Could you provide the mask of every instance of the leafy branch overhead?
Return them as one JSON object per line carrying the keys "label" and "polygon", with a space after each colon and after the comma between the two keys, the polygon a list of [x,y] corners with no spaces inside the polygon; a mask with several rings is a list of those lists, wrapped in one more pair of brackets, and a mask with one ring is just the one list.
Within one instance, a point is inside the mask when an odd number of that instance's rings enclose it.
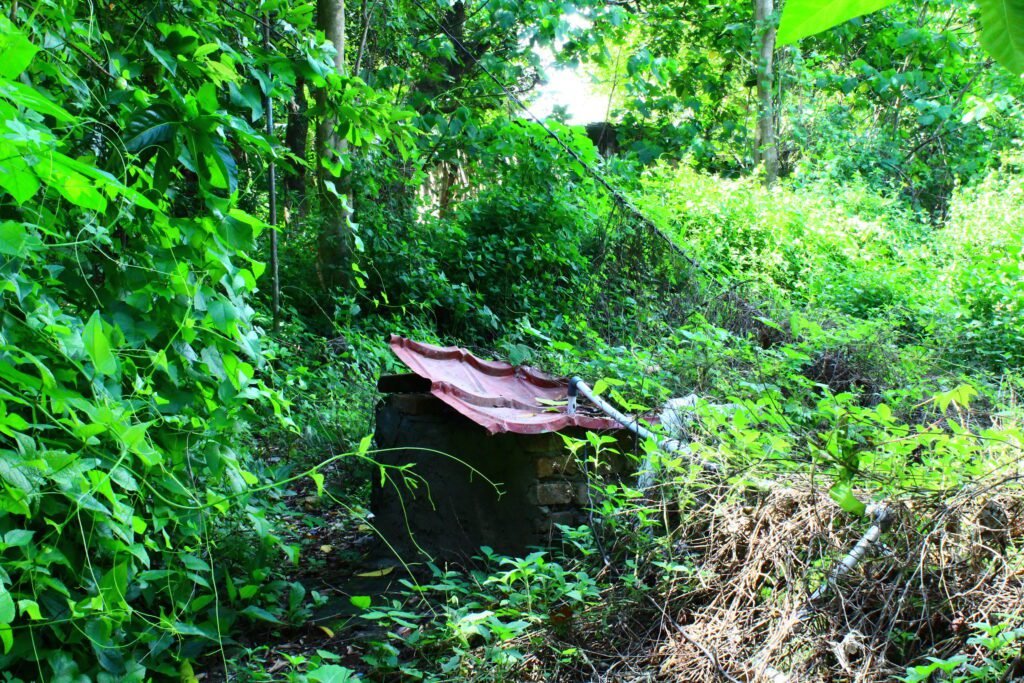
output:
{"label": "leafy branch overhead", "polygon": [[[854,18],[875,12],[891,5],[901,0],[835,0],[828,2],[817,2],[813,0],[788,0],[784,5],[778,33],[779,45],[792,44],[801,39],[820,33]],[[1005,68],[1018,75],[1024,73],[1024,3],[1020,0],[978,0],[980,15],[980,42],[989,55]]]}

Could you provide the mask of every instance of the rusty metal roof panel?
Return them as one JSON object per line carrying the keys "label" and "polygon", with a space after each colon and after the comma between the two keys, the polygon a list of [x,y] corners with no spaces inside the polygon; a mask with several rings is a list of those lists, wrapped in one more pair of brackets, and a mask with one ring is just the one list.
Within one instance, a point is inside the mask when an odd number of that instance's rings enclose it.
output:
{"label": "rusty metal roof panel", "polygon": [[390,341],[391,350],[416,374],[430,381],[432,394],[461,414],[493,433],[509,432],[521,434],[536,434],[560,431],[570,426],[596,431],[622,428],[614,421],[601,415],[588,414],[579,408],[576,415],[567,415],[565,404],[568,379],[552,377],[528,366],[514,366],[504,362],[480,359],[462,348],[435,346],[392,335]]}

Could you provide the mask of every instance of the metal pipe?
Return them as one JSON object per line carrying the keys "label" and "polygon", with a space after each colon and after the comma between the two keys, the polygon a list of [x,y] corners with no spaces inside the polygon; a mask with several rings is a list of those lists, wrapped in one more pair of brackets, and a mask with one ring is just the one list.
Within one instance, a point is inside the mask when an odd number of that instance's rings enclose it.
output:
{"label": "metal pipe", "polygon": [[807,602],[797,613],[797,620],[802,621],[807,617],[813,604],[826,595],[834,585],[837,580],[856,567],[873,544],[877,542],[881,536],[892,523],[892,515],[890,509],[883,505],[870,505],[865,512],[865,516],[873,520],[873,524],[863,535],[824,582],[810,595]]}
{"label": "metal pipe", "polygon": [[[663,439],[658,435],[641,425],[637,418],[632,418],[623,413],[599,396],[579,376],[573,376],[569,382],[569,401],[575,411],[575,393],[577,392],[585,397],[604,413],[641,438],[652,440],[663,450],[670,453],[680,453],[701,465],[705,470],[717,473],[722,473],[722,466],[692,456],[692,451],[686,443],[676,439]],[[645,459],[644,468],[648,469],[650,463]],[[644,479],[642,471],[641,478]]]}
{"label": "metal pipe", "polygon": [[[811,616],[813,605],[830,592],[840,578],[856,567],[865,556],[870,548],[892,524],[892,512],[886,505],[870,505],[864,513],[874,522],[825,580],[808,598],[801,608],[794,613],[793,618],[784,623],[783,641],[789,635],[788,631]],[[770,654],[767,645],[749,660],[751,668],[755,671],[763,669],[764,674],[771,683],[788,683],[792,680],[788,674],[778,670],[767,663]]]}

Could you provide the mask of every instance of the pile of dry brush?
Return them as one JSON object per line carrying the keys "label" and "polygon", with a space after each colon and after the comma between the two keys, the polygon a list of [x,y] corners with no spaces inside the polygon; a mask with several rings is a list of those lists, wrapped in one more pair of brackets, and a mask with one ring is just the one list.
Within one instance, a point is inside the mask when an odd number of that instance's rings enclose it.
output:
{"label": "pile of dry brush", "polygon": [[[1024,500],[1013,478],[941,498],[893,504],[893,523],[865,559],[798,620],[809,596],[866,530],[866,521],[843,512],[810,480],[795,479],[759,495],[738,496],[733,492],[705,497],[698,507],[690,509],[674,534],[680,558],[697,569],[661,591],[662,603],[655,608],[638,604],[630,616],[624,610],[619,625],[634,636],[633,647],[620,648],[624,640],[609,639],[602,645],[620,650],[578,674],[585,680],[625,681],[770,681],[772,673],[784,672],[792,683],[819,681],[889,682],[929,656],[942,657],[962,653],[982,658],[967,642],[977,623],[1020,622],[1024,608]],[[1010,681],[1024,673],[1019,657],[1008,672]],[[591,653],[603,647],[591,641]]]}

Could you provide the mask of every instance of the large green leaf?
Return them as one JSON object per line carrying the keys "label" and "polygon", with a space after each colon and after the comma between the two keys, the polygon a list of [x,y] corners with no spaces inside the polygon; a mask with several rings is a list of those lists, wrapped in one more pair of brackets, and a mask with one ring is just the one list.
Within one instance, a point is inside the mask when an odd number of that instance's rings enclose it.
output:
{"label": "large green leaf", "polygon": [[0,15],[0,56],[0,76],[7,78],[15,78],[25,70],[38,50],[25,36],[6,16]]}
{"label": "large green leaf", "polygon": [[[15,490],[27,495],[36,493],[38,489],[26,473],[25,467],[18,456],[13,451],[2,451],[0,455],[0,481],[8,486],[8,494]],[[18,496],[23,499],[26,496]]]}
{"label": "large green leaf", "polygon": [[0,583],[0,624],[9,624],[15,619],[15,607],[14,602],[9,592]]}
{"label": "large green leaf", "polygon": [[15,614],[15,609],[14,602],[11,595],[4,586],[0,583],[0,642],[3,646],[3,650],[5,654],[9,652],[13,645],[13,635],[11,627],[8,625],[13,621]]}
{"label": "large green leaf", "polygon": [[1024,73],[1024,0],[979,0],[981,29],[980,42],[983,48],[1004,67],[1016,74]]}
{"label": "large green leaf", "polygon": [[27,241],[27,232],[23,224],[10,221],[6,221],[0,224],[0,254],[11,256],[21,256],[25,249]]}
{"label": "large green leaf", "polygon": [[16,81],[0,81],[0,95],[18,105],[45,115],[51,116],[60,123],[68,123],[74,120],[73,116],[62,107],[55,103],[33,88]]}
{"label": "large green leaf", "polygon": [[784,7],[777,36],[778,45],[791,44],[802,38],[819,33],[856,17],[876,11],[891,4],[896,0],[834,0],[830,2],[822,2],[814,0],[788,0]]}
{"label": "large green leaf", "polygon": [[83,340],[86,351],[93,363],[98,373],[104,375],[113,375],[117,370],[117,359],[112,352],[110,342],[103,328],[102,321],[98,312],[94,312],[85,326],[83,333]]}
{"label": "large green leaf", "polygon": [[36,164],[35,170],[42,177],[66,199],[72,203],[83,208],[99,212],[105,211],[107,206],[107,200],[89,179],[52,159],[47,159]]}
{"label": "large green leaf", "polygon": [[844,511],[861,516],[865,514],[867,506],[856,498],[849,483],[844,482],[840,482],[833,485],[829,491],[830,496]]}
{"label": "large green leaf", "polygon": [[125,146],[128,151],[139,152],[151,147],[159,147],[166,146],[174,140],[179,123],[177,114],[173,108],[165,104],[156,104],[150,108],[136,113],[132,115],[126,127]]}
{"label": "large green leaf", "polygon": [[352,670],[333,664],[323,665],[308,673],[308,679],[317,683],[345,683],[356,680]]}
{"label": "large green leaf", "polygon": [[10,194],[18,204],[23,204],[30,199],[38,191],[40,184],[35,174],[21,156],[22,151],[13,145],[0,142],[0,169],[0,188]]}
{"label": "large green leaf", "polygon": [[199,133],[195,138],[200,154],[199,161],[209,183],[213,187],[219,189],[225,189],[232,195],[237,189],[237,165],[230,151],[223,141],[205,133]]}

